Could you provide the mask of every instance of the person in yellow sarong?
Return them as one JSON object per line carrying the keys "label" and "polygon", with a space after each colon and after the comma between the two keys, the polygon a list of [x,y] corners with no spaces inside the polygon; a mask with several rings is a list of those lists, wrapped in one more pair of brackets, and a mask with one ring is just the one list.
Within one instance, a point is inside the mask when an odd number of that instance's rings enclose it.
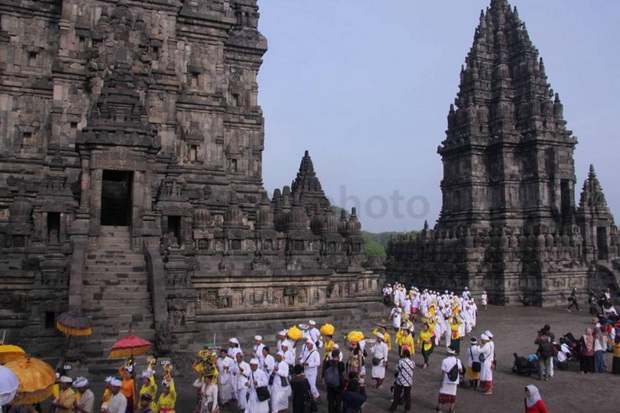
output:
{"label": "person in yellow sarong", "polygon": [[102,402],[101,411],[106,411],[110,400],[112,396],[111,385],[111,383],[114,379],[115,378],[110,376],[105,379],[105,381],[106,385],[102,396]]}
{"label": "person in yellow sarong", "polygon": [[74,413],[75,411],[74,403],[76,402],[75,391],[71,387],[73,381],[70,377],[66,376],[62,376],[59,380],[59,396],[53,400],[52,404],[56,409],[56,413]]}
{"label": "person in yellow sarong", "polygon": [[460,342],[462,337],[460,331],[461,321],[457,315],[453,315],[450,319],[450,323],[449,323],[451,331],[451,342],[450,346],[454,349],[457,355],[460,353]]}
{"label": "person in yellow sarong", "polygon": [[174,380],[170,377],[162,381],[162,392],[158,400],[155,412],[158,413],[175,413],[175,407],[177,396]]}
{"label": "person in yellow sarong", "polygon": [[155,400],[158,388],[154,378],[154,373],[150,365],[142,374],[142,378],[143,382],[142,386],[139,392],[140,397],[145,394],[149,394],[151,397],[151,402],[150,407],[154,412],[156,408],[156,404]]}
{"label": "person in yellow sarong", "polygon": [[430,354],[432,353],[433,349],[433,342],[434,334],[430,327],[428,323],[424,323],[423,328],[418,337],[418,345],[424,358],[424,364],[422,368],[425,369],[428,367]]}

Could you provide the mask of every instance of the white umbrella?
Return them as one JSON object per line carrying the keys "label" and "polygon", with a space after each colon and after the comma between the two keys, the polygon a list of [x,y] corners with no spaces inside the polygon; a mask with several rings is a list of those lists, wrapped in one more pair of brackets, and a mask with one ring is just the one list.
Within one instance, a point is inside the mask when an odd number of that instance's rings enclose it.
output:
{"label": "white umbrella", "polygon": [[12,371],[4,366],[0,366],[0,407],[9,404],[14,398],[18,389],[19,383],[18,379]]}

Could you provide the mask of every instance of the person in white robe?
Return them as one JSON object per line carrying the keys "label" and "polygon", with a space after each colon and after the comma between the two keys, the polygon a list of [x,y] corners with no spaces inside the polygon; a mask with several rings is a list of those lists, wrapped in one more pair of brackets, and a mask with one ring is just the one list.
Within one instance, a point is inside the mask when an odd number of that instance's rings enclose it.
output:
{"label": "person in white robe", "polygon": [[268,377],[263,370],[259,369],[260,362],[257,358],[253,358],[250,362],[250,370],[249,380],[246,384],[248,391],[248,398],[247,405],[245,410],[249,413],[269,413],[270,410],[269,399],[263,401],[259,401],[256,389],[259,387],[263,387],[268,385]]}
{"label": "person in white robe", "polygon": [[236,357],[237,353],[242,352],[242,349],[239,342],[237,338],[231,338],[229,341],[229,347],[227,352],[228,356],[234,360],[236,360]]}
{"label": "person in white robe", "polygon": [[400,329],[401,324],[402,310],[399,304],[398,304],[391,310],[389,318],[391,319],[393,324],[393,328],[397,331],[399,329]]}
{"label": "person in white robe", "polygon": [[282,350],[281,350],[284,354],[284,360],[289,366],[289,371],[295,364],[295,354],[289,341],[282,343]]}
{"label": "person in white robe", "polygon": [[376,342],[372,350],[372,369],[371,371],[372,377],[376,382],[376,388],[380,388],[385,378],[386,371],[388,360],[388,349],[387,345],[384,340],[384,337],[382,333],[377,333],[376,336],[377,337]]}
{"label": "person in white robe", "polygon": [[482,344],[479,350],[481,366],[480,379],[480,388],[486,392],[483,394],[491,395],[493,388],[493,357],[494,347],[490,340],[489,336],[486,334],[482,334],[480,338]]}
{"label": "person in white robe", "polygon": [[274,357],[270,354],[270,347],[268,346],[264,346],[262,350],[263,356],[263,364],[261,367],[263,371],[268,375],[266,376],[270,376],[273,371],[275,365],[275,361]]}
{"label": "person in white robe", "polygon": [[288,409],[289,399],[292,393],[290,384],[288,380],[289,374],[289,366],[284,360],[284,353],[281,351],[276,354],[276,364],[273,371],[274,379],[270,390],[271,392],[271,407],[272,413],[276,413]]}
{"label": "person in white robe", "polygon": [[309,340],[306,343],[307,350],[308,352],[304,359],[302,359],[300,364],[304,365],[304,372],[307,379],[309,381],[313,398],[318,401],[320,400],[320,394],[316,386],[318,372],[318,368],[321,362],[321,358],[318,352],[314,347],[314,343]]}
{"label": "person in white robe", "polygon": [[252,357],[258,359],[260,363],[259,366],[261,369],[264,363],[264,358],[262,350],[264,346],[262,336],[258,335],[254,336],[255,344],[253,347]]}
{"label": "person in white robe", "polygon": [[316,328],[316,321],[314,320],[309,320],[309,326],[310,326],[307,332],[308,337],[312,340],[315,345],[315,348],[320,348],[322,344],[322,340],[319,340],[320,336],[320,332],[318,328]]}
{"label": "person in white robe", "polygon": [[[278,334],[277,348],[277,352],[282,351],[282,344],[286,343],[290,342],[287,337],[288,330],[280,330]],[[290,343],[289,344],[289,348],[291,348],[290,344]]]}
{"label": "person in white robe", "polygon": [[453,412],[456,404],[457,389],[460,381],[460,374],[456,376],[456,381],[450,380],[448,373],[456,365],[460,373],[463,369],[461,361],[457,358],[455,350],[448,346],[447,350],[448,356],[442,361],[441,370],[441,383],[436,411],[440,411],[441,404],[450,404],[450,412]]}
{"label": "person in white robe", "polygon": [[194,383],[193,382],[194,387],[200,388],[201,397],[200,408],[200,413],[215,413],[219,412],[218,403],[218,387],[212,380],[213,376],[207,376],[202,379],[196,379]]}
{"label": "person in white robe", "polygon": [[233,370],[233,379],[235,383],[238,408],[240,412],[244,412],[247,405],[248,383],[251,371],[250,365],[244,361],[244,354],[241,352],[236,354],[236,363]]}
{"label": "person in white robe", "polygon": [[235,362],[228,356],[226,348],[220,351],[220,357],[217,359],[216,364],[219,373],[218,380],[218,386],[220,400],[223,405],[228,404],[233,398],[233,381],[232,366]]}

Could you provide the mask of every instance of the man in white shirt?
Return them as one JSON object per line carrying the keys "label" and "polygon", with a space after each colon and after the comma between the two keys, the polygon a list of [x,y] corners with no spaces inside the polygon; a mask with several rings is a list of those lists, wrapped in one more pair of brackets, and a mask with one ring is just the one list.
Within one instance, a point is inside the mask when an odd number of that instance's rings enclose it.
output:
{"label": "man in white shirt", "polygon": [[246,386],[248,387],[249,391],[248,401],[246,409],[250,413],[269,413],[270,409],[269,400],[260,401],[258,397],[257,388],[262,387],[266,387],[268,384],[268,377],[265,372],[259,369],[259,361],[257,358],[253,358],[250,363],[250,372],[249,381]]}
{"label": "man in white shirt", "polygon": [[236,356],[236,363],[233,369],[233,380],[235,381],[236,395],[239,411],[244,412],[247,405],[248,383],[251,371],[250,365],[244,361],[244,354],[240,351]]}
{"label": "man in white shirt", "polygon": [[376,388],[380,388],[385,378],[387,364],[388,358],[388,349],[387,345],[384,341],[384,335],[381,333],[376,333],[376,343],[373,348],[372,355],[373,355],[372,362],[372,377],[376,382]]}
{"label": "man in white shirt", "polygon": [[258,359],[259,361],[259,367],[262,368],[264,361],[263,351],[264,345],[262,342],[263,338],[259,335],[254,336],[255,344],[253,347],[253,351],[252,356]]}
{"label": "man in white shirt", "polygon": [[304,359],[300,360],[302,365],[304,366],[304,372],[306,377],[310,384],[311,390],[312,395],[317,402],[320,402],[320,394],[317,389],[316,385],[318,370],[320,363],[321,359],[319,354],[314,347],[314,344],[309,338],[306,343],[306,347],[307,351],[306,355]]}
{"label": "man in white shirt", "polygon": [[274,357],[270,354],[270,347],[266,346],[264,346],[262,350],[263,358],[263,363],[262,367],[263,371],[268,375],[266,376],[270,376],[274,369],[275,365],[275,361]]}
{"label": "man in white shirt", "polygon": [[89,383],[87,379],[83,377],[79,377],[74,381],[74,386],[80,394],[81,396],[79,401],[76,401],[74,406],[77,412],[86,413],[92,413],[94,404],[94,395],[89,388]]}
{"label": "man in white shirt", "polygon": [[[438,402],[435,411],[439,413],[441,405],[446,404],[450,404],[450,412],[454,411],[455,407],[457,390],[460,378],[459,376],[463,369],[461,361],[457,358],[455,350],[448,346],[447,350],[448,356],[442,361],[441,370],[441,386],[439,392]],[[451,377],[454,372],[455,376]]]}
{"label": "man in white shirt", "polygon": [[125,396],[120,392],[122,385],[122,381],[118,379],[113,379],[110,384],[110,389],[112,393],[112,396],[109,401],[106,411],[108,413],[125,413],[127,406],[127,400]]}

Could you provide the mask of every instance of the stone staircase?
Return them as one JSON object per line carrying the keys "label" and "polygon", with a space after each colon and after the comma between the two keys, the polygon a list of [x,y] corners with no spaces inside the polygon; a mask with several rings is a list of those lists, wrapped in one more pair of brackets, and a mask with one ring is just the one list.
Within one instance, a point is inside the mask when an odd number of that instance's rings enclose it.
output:
{"label": "stone staircase", "polygon": [[130,333],[154,343],[155,336],[154,323],[145,260],[142,252],[131,250],[131,242],[129,227],[115,226],[102,226],[100,245],[87,253],[83,283],[83,311],[93,321],[93,334],[82,346],[82,352],[86,357],[91,373],[112,373],[123,363],[122,359],[111,360],[107,358],[113,343]]}

